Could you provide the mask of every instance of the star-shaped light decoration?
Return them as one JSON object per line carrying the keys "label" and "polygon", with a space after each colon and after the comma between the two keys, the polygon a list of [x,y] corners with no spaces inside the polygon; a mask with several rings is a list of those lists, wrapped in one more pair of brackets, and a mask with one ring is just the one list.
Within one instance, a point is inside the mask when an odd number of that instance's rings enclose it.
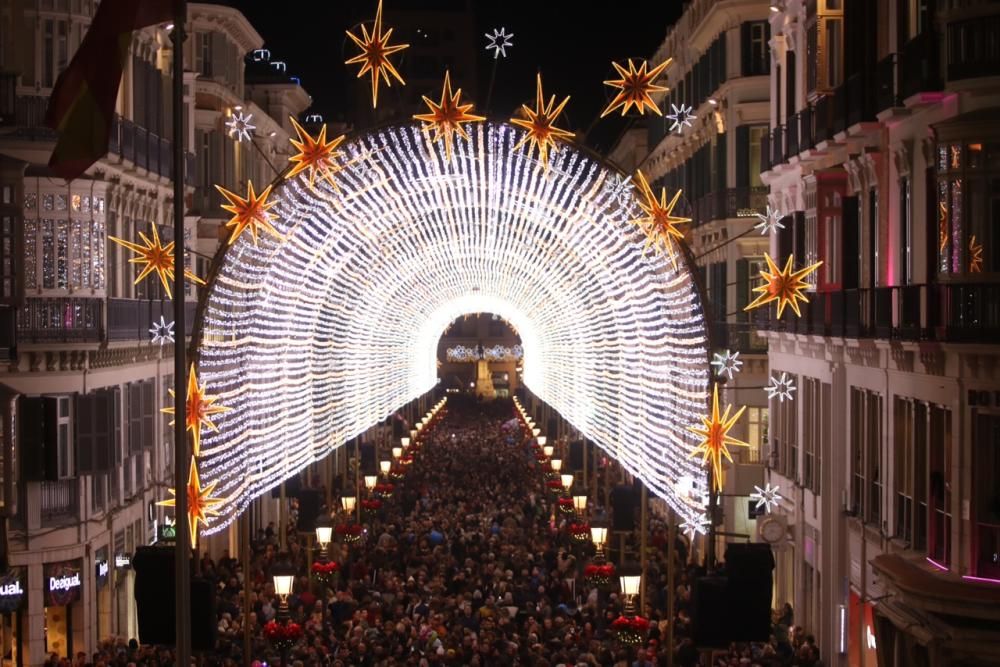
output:
{"label": "star-shaped light decoration", "polygon": [[532,147],[537,147],[542,168],[547,168],[549,151],[556,149],[556,139],[570,139],[574,137],[574,133],[554,126],[554,122],[563,111],[570,98],[568,95],[557,107],[555,103],[556,97],[552,96],[546,106],[543,91],[541,73],[537,77],[537,89],[535,110],[525,105],[521,105],[526,118],[512,118],[511,123],[525,129],[527,134],[514,146],[515,150],[527,143]]}
{"label": "star-shaped light decoration", "polygon": [[171,343],[175,343],[174,327],[176,322],[167,323],[162,314],[158,323],[154,319],[153,326],[149,331],[152,336],[151,344],[159,343],[161,347],[167,342]]}
{"label": "star-shaped light decoration", "polygon": [[773,375],[769,377],[769,385],[763,388],[767,394],[768,399],[778,398],[781,403],[786,400],[793,401],[793,394],[796,390],[793,378],[789,377],[786,372],[782,372],[780,377]]}
{"label": "star-shaped light decoration", "polygon": [[735,446],[749,447],[750,445],[733,437],[728,434],[747,408],[743,406],[730,417],[732,405],[727,405],[724,412],[720,413],[718,391],[718,385],[714,385],[711,414],[701,418],[703,426],[692,426],[687,429],[700,436],[703,441],[690,453],[689,458],[699,454],[703,455],[702,463],[711,462],[713,488],[721,493],[723,489],[723,458],[728,459],[732,464],[733,460],[728,448],[730,445]]}
{"label": "star-shaped light decoration", "polygon": [[977,242],[976,236],[972,235],[968,246],[969,254],[969,273],[978,273],[982,272],[983,260],[983,245]]}
{"label": "star-shaped light decoration", "polygon": [[648,63],[644,60],[637,69],[633,60],[629,59],[627,69],[616,62],[611,62],[621,78],[617,79],[604,81],[605,85],[620,90],[601,114],[602,119],[617,109],[621,107],[621,116],[625,115],[629,109],[634,107],[639,114],[644,114],[647,107],[658,115],[663,115],[658,106],[650,95],[655,92],[665,92],[670,89],[653,83],[671,62],[672,57],[652,69],[647,71]]}
{"label": "star-shaped light decoration", "polygon": [[513,33],[506,34],[505,26],[498,29],[494,29],[493,33],[484,33],[488,41],[486,48],[487,51],[494,51],[494,59],[501,57],[506,58],[506,48],[512,47],[512,41]]}
{"label": "star-shaped light decoration", "polygon": [[630,199],[634,191],[634,185],[631,179],[615,172],[613,179],[613,184],[611,187],[612,194],[619,206],[626,207],[630,204]]}
{"label": "star-shaped light decoration", "polygon": [[710,523],[705,513],[701,513],[694,521],[686,521],[680,524],[680,527],[684,533],[690,539],[694,539],[696,534],[707,534]]}
{"label": "star-shaped light decoration", "polygon": [[684,126],[692,127],[692,119],[697,119],[693,112],[693,106],[687,106],[683,103],[678,107],[671,103],[672,113],[664,116],[673,122],[668,132],[672,132],[676,130],[678,134],[682,134]]}
{"label": "star-shaped light decoration", "polygon": [[[145,265],[133,283],[137,284],[151,273],[156,273],[168,298],[172,298],[171,285],[174,278],[174,261],[173,254],[175,243],[171,242],[164,245],[159,238],[156,224],[152,224],[152,241],[140,231],[139,235],[144,245],[140,245],[115,237],[107,237],[112,241],[136,253],[137,257],[130,258],[129,263]],[[183,275],[189,280],[198,284],[205,285],[204,281],[186,268]]]}
{"label": "star-shaped light decoration", "polygon": [[339,169],[336,163],[337,159],[343,156],[343,152],[336,150],[345,139],[344,134],[328,141],[326,139],[327,125],[323,124],[317,136],[313,138],[294,118],[290,117],[292,124],[298,135],[298,140],[290,138],[290,143],[298,152],[289,158],[289,162],[294,165],[286,177],[290,179],[303,172],[308,171],[308,183],[310,188],[314,187],[317,174],[322,178],[326,179],[332,188],[337,189],[337,185],[333,178],[333,174]]}
{"label": "star-shaped light decoration", "polygon": [[763,488],[755,485],[755,491],[748,496],[752,500],[756,500],[756,509],[764,508],[766,513],[771,513],[773,507],[777,506],[782,498],[779,494],[779,486],[772,486],[768,481]]}
{"label": "star-shaped light decoration", "polygon": [[[214,508],[224,503],[225,499],[211,496],[218,482],[213,482],[205,487],[201,487],[196,461],[192,457],[187,487],[187,509],[189,528],[189,535],[193,547],[197,542],[197,532],[199,523],[208,525],[211,516],[218,516],[218,511]],[[159,506],[176,507],[176,489],[172,488],[167,491],[174,497],[158,502]]]}
{"label": "star-shaped light decoration", "polygon": [[745,307],[743,311],[748,311],[775,301],[779,302],[777,316],[781,317],[786,306],[790,307],[797,316],[802,316],[798,302],[808,302],[808,298],[802,293],[811,286],[803,279],[822,265],[822,260],[797,271],[793,270],[794,262],[794,255],[789,255],[784,268],[780,270],[769,255],[765,253],[768,270],[760,270],[760,277],[764,279],[764,284],[753,289],[760,294]]}
{"label": "star-shaped light decoration", "polygon": [[779,229],[784,229],[785,227],[781,222],[782,215],[777,209],[773,209],[768,205],[764,214],[756,212],[755,216],[761,221],[753,227],[760,230],[762,235],[775,232]]}
{"label": "star-shaped light decoration", "polygon": [[659,248],[668,255],[674,268],[676,269],[677,244],[685,237],[676,225],[689,222],[691,218],[677,217],[673,215],[673,211],[683,191],[678,190],[668,204],[666,189],[662,189],[658,200],[641,171],[637,170],[635,179],[642,197],[639,203],[645,216],[632,221],[644,231],[647,237],[644,252],[650,247]]}
{"label": "star-shaped light decoration", "polygon": [[[192,451],[195,456],[200,455],[200,436],[202,425],[218,433],[218,428],[212,420],[212,416],[228,411],[229,407],[214,404],[221,397],[207,394],[205,384],[199,385],[194,363],[190,368],[186,390],[185,421],[186,429],[192,433]],[[173,415],[176,409],[172,407],[161,408],[163,413]],[[174,390],[170,388],[169,393],[172,397],[176,396]]]}
{"label": "star-shaped light decoration", "polygon": [[711,365],[717,367],[717,373],[720,377],[726,374],[731,381],[735,374],[739,372],[743,363],[739,358],[739,351],[734,352],[730,350],[725,350],[724,353],[715,353]]}
{"label": "star-shaped light decoration", "polygon": [[392,27],[383,34],[382,27],[382,0],[379,0],[374,25],[370,34],[365,24],[361,25],[362,36],[358,37],[348,30],[346,35],[361,49],[361,53],[347,60],[344,64],[363,64],[356,78],[362,78],[366,73],[371,72],[372,98],[373,108],[377,108],[377,100],[380,80],[384,81],[387,87],[391,87],[390,73],[400,84],[405,85],[404,80],[389,59],[390,55],[408,48],[409,44],[388,45],[389,40],[393,31]]}
{"label": "star-shaped light decoration", "polygon": [[229,118],[225,124],[228,129],[228,133],[229,137],[234,139],[238,142],[246,141],[250,140],[252,133],[256,126],[250,122],[254,114],[245,114],[240,110],[236,110]]}
{"label": "star-shaped light decoration", "polygon": [[446,160],[450,161],[452,153],[455,133],[467,141],[469,136],[462,124],[483,121],[485,117],[469,113],[473,107],[472,103],[460,104],[461,88],[453,93],[450,81],[450,73],[446,71],[440,102],[436,103],[424,95],[423,100],[429,108],[429,113],[413,115],[414,119],[426,123],[423,127],[425,132],[434,131],[433,142],[443,141]]}
{"label": "star-shaped light decoration", "polygon": [[232,232],[228,241],[229,245],[233,244],[245,230],[249,230],[255,247],[258,239],[258,229],[262,229],[281,240],[281,235],[271,224],[271,214],[267,212],[277,202],[267,202],[273,186],[269,185],[259,194],[255,192],[252,181],[248,181],[248,193],[246,199],[216,184],[216,189],[230,202],[221,206],[224,210],[234,215],[224,226],[232,228]]}

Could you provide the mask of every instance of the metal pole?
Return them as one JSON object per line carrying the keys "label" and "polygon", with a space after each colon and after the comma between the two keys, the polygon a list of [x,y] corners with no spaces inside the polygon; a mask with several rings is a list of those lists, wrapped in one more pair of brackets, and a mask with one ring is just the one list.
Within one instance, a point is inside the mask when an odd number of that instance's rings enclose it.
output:
{"label": "metal pole", "polygon": [[241,519],[240,549],[241,549],[240,559],[242,566],[243,580],[243,667],[250,667],[252,660],[251,651],[252,651],[250,619],[252,608],[250,601],[250,537],[251,527],[249,509],[242,514]]}
{"label": "metal pole", "polygon": [[640,539],[640,563],[642,575],[640,582],[640,601],[639,614],[642,615],[645,611],[647,583],[647,565],[648,513],[648,490],[644,483],[641,490]]}
{"label": "metal pole", "polygon": [[676,519],[672,509],[668,509],[668,552],[667,581],[667,599],[668,625],[667,645],[668,649],[667,662],[668,667],[673,667],[674,661],[674,630],[675,614],[674,610],[675,596],[674,580],[675,576],[675,563]]}
{"label": "metal pole", "polygon": [[[718,495],[714,490],[709,493],[708,517],[710,522],[706,539],[706,569],[710,574],[715,568],[716,532],[715,517],[718,504]],[[710,469],[708,475],[709,488],[713,488],[714,482],[714,478]]]}
{"label": "metal pole", "polygon": [[283,480],[280,486],[279,509],[279,523],[278,527],[279,533],[279,548],[282,553],[286,550],[286,538],[287,528],[286,524],[287,518],[287,504],[285,483]]}
{"label": "metal pole", "polygon": [[173,42],[172,138],[173,142],[174,272],[173,299],[175,327],[178,340],[174,348],[174,382],[175,386],[174,443],[175,451],[174,470],[177,533],[175,555],[175,594],[176,664],[187,667],[191,661],[190,615],[190,561],[193,536],[189,535],[187,494],[186,487],[190,465],[186,432],[186,337],[185,314],[184,256],[185,149],[183,83],[184,76],[183,47],[185,39],[186,11],[187,0],[176,0],[174,17]]}

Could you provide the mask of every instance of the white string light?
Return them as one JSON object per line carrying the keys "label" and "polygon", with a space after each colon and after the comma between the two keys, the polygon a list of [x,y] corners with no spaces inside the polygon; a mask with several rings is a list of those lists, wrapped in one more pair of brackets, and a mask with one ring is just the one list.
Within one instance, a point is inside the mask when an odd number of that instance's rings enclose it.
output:
{"label": "white string light", "polygon": [[[640,210],[631,196],[623,202],[620,182],[612,172],[567,144],[552,156],[548,172],[515,145],[523,132],[507,124],[482,124],[470,130],[470,141],[459,140],[448,163],[414,125],[378,130],[344,146],[348,165],[336,174],[337,189],[324,182],[311,189],[301,176],[276,190],[275,225],[286,242],[265,234],[255,246],[242,237],[230,248],[206,299],[198,373],[230,409],[215,420],[220,431],[204,434],[199,464],[205,483],[217,482],[216,494],[227,499],[205,534],[221,531],[258,495],[433,388],[437,382],[437,343],[451,322],[467,313],[491,312],[505,318],[521,336],[524,384],[670,505],[683,518],[694,520],[705,508],[690,498],[707,494],[705,470],[687,456],[697,440],[686,428],[704,414],[709,372],[704,315],[686,264],[675,270],[661,253],[642,253],[644,235],[631,223]],[[692,478],[694,488],[682,499],[673,488],[681,476]]]}
{"label": "white string light", "polygon": [[[482,358],[488,361],[517,361],[521,359],[523,355],[523,350],[521,346],[517,345],[508,348],[500,345],[496,345],[491,347],[484,347],[482,351]],[[477,348],[458,345],[446,350],[446,359],[450,362],[469,362],[478,360],[481,354]]]}

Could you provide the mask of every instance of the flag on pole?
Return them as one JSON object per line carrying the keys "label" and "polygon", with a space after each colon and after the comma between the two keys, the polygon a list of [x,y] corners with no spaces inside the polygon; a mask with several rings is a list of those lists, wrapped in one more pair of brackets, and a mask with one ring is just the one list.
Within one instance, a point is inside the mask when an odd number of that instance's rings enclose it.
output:
{"label": "flag on pole", "polygon": [[56,176],[71,180],[80,176],[94,163],[107,153],[115,105],[125,63],[128,56],[133,31],[147,26],[170,21],[173,16],[174,0],[102,0],[90,27],[70,63],[58,78],[49,101],[45,124],[57,131],[59,136],[48,165]]}

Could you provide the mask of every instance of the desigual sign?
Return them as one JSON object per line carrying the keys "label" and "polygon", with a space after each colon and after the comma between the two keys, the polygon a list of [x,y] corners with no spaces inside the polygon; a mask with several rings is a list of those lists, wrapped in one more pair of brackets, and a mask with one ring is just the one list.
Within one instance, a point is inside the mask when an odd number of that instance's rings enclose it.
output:
{"label": "desigual sign", "polygon": [[79,559],[72,561],[44,564],[44,576],[46,599],[46,606],[66,606],[79,599],[82,587],[81,561]]}
{"label": "desigual sign", "polygon": [[51,591],[68,590],[72,588],[81,586],[81,582],[79,574],[71,576],[55,577],[49,577],[49,590]]}
{"label": "desigual sign", "polygon": [[21,608],[26,598],[26,593],[23,582],[25,573],[23,568],[15,567],[0,575],[0,613],[11,613]]}

